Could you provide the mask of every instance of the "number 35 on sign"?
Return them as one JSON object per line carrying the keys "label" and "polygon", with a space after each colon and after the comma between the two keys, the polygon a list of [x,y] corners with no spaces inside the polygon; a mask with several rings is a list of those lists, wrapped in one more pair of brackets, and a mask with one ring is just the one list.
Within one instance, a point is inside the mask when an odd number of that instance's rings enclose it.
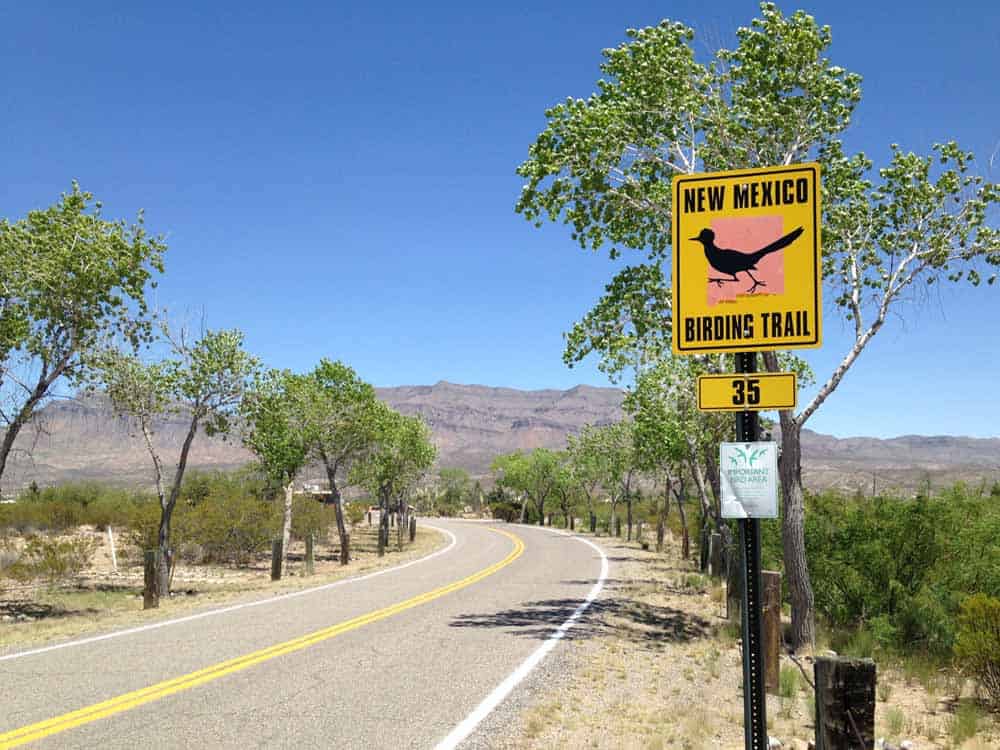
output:
{"label": "number 35 on sign", "polygon": [[702,375],[698,377],[698,409],[704,411],[757,411],[794,409],[796,405],[797,382],[795,373],[747,373],[735,374]]}

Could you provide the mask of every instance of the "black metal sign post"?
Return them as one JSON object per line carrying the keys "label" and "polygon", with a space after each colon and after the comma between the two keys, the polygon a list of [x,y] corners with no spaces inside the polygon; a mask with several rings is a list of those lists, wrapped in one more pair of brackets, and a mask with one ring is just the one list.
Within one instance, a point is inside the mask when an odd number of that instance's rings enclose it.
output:
{"label": "black metal sign post", "polygon": [[[760,540],[760,527],[758,518],[739,519],[740,542],[742,562],[742,617],[744,710],[745,750],[767,750],[768,744],[762,639],[762,620]],[[738,442],[756,442],[759,438],[759,424],[757,411],[744,411],[736,415],[736,438]],[[751,373],[757,371],[757,356],[755,352],[741,352],[736,354],[736,373]]]}

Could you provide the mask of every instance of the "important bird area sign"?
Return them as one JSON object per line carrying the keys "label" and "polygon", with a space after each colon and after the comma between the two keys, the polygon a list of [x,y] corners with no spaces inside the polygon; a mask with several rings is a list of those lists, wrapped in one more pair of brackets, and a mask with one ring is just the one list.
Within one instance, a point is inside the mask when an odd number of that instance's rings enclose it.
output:
{"label": "important bird area sign", "polygon": [[820,173],[818,163],[678,176],[673,179],[673,353],[680,354],[813,348],[821,346]]}
{"label": "important bird area sign", "polygon": [[721,517],[726,518],[777,518],[777,444],[771,440],[746,443],[720,443]]}

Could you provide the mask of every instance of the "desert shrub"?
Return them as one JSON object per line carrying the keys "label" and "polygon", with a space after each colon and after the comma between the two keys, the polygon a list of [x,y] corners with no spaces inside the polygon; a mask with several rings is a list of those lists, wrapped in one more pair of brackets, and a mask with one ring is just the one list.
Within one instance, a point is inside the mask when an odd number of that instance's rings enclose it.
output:
{"label": "desert shrub", "polygon": [[20,552],[11,540],[5,537],[0,539],[0,577],[6,576],[6,571],[18,562],[20,558]]}
{"label": "desert shrub", "polygon": [[364,502],[345,503],[344,510],[347,522],[354,528],[364,519],[368,510],[369,504]]}
{"label": "desert shrub", "polygon": [[491,503],[490,508],[493,518],[499,520],[503,520],[507,522],[513,522],[519,520],[520,507],[512,501],[506,500],[498,500]]}
{"label": "desert shrub", "polygon": [[298,496],[293,499],[292,520],[292,536],[302,541],[312,533],[317,541],[326,539],[336,522],[334,506],[325,504],[310,496]]}
{"label": "desert shrub", "polygon": [[[853,640],[854,651],[902,655],[922,653],[932,657],[940,664],[951,655],[956,638],[958,609],[963,598],[978,593],[1000,598],[1000,546],[993,542],[1000,534],[1000,507],[986,492],[958,485],[933,497],[922,495],[913,498],[845,496],[831,492],[806,497],[805,533],[807,553],[818,615],[836,631],[842,631],[840,647]],[[780,522],[762,522],[762,557],[765,568],[781,564]]]}
{"label": "desert shrub", "polygon": [[1000,708],[1000,600],[980,594],[969,597],[962,603],[958,618],[958,634],[955,646],[955,655],[959,666],[976,680],[985,698],[996,708]]}
{"label": "desert shrub", "polygon": [[59,538],[32,534],[27,540],[18,560],[9,569],[10,576],[22,581],[42,579],[51,584],[55,584],[77,575],[89,565],[97,546],[95,540],[84,538]]}
{"label": "desert shrub", "polygon": [[[176,529],[184,541],[200,544],[207,561],[233,563],[237,565],[246,565],[253,556],[268,549],[272,540],[280,533],[281,513],[277,504],[243,493],[239,487],[233,486],[215,491],[197,505],[185,508],[177,519]],[[176,546],[180,540],[175,538],[172,543]]]}
{"label": "desert shrub", "polygon": [[94,482],[70,482],[42,489],[35,488],[26,492],[15,502],[0,506],[0,527],[10,528],[27,535],[38,531],[61,532],[83,525],[93,525],[102,530],[110,525],[118,526],[126,525],[131,505],[143,498],[143,493],[109,486]]}
{"label": "desert shrub", "polygon": [[978,733],[981,718],[980,710],[972,700],[961,700],[953,717],[949,723],[948,730],[952,743],[957,747]]}

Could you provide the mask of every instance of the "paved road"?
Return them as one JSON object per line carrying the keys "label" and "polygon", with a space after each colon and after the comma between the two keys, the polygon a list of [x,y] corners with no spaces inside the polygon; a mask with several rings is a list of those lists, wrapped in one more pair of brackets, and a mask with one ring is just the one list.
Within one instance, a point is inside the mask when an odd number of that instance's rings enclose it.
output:
{"label": "paved road", "polygon": [[598,552],[578,540],[530,527],[436,520],[432,523],[455,537],[447,551],[397,571],[285,599],[91,643],[0,660],[0,749],[21,745],[48,748],[366,748],[433,748],[552,633],[588,595],[602,567]]}

